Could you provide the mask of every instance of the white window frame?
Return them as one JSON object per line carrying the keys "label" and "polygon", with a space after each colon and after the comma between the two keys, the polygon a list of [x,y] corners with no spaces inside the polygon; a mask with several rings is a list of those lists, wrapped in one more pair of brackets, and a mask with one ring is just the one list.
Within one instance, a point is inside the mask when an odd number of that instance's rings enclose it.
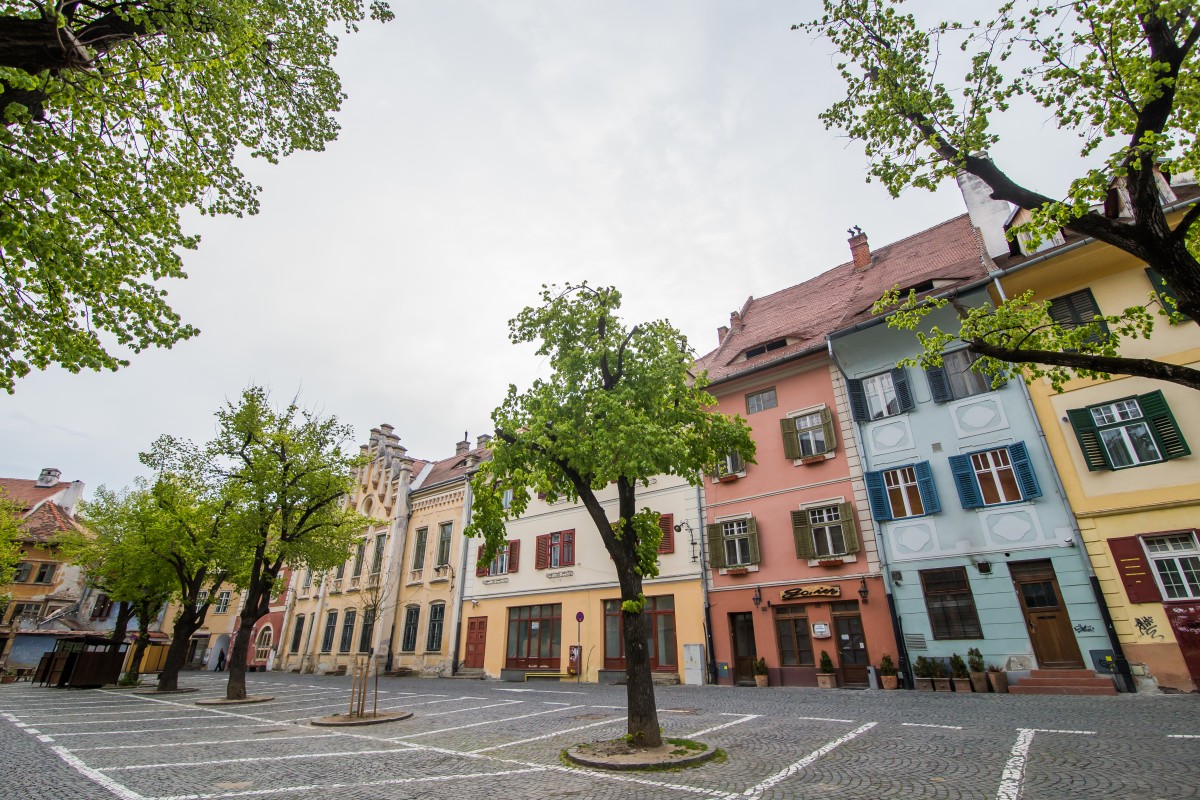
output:
{"label": "white window frame", "polygon": [[[1136,398],[1128,398],[1093,406],[1087,408],[1096,426],[1097,436],[1115,470],[1162,462],[1165,459],[1151,429],[1150,424]],[[1139,455],[1130,434],[1131,430],[1139,427],[1144,430],[1145,440],[1155,452],[1156,458],[1142,459]],[[1128,463],[1117,464],[1117,460],[1110,445],[1110,441],[1119,442],[1123,447]],[[1115,432],[1119,435],[1111,440],[1106,434]]]}
{"label": "white window frame", "polygon": [[[747,415],[756,413],[777,407],[778,403],[778,398],[776,387],[770,387],[759,391],[750,393],[745,396],[746,400]],[[764,401],[769,394],[770,400],[768,404]],[[751,398],[755,398],[754,402]]]}
{"label": "white window frame", "polygon": [[[919,483],[914,465],[909,465],[890,469],[881,470],[893,519],[899,519],[923,516],[927,513],[924,507],[924,501],[921,496]],[[903,514],[898,513],[892,496],[892,489],[899,489],[904,505]],[[911,505],[912,491],[916,491],[916,497],[921,506],[920,511],[915,511]],[[893,475],[897,478],[894,482]]]}
{"label": "white window frame", "polygon": [[489,566],[488,571],[488,576],[508,575],[510,543],[506,543],[505,547],[498,551]]}
{"label": "white window frame", "polygon": [[[790,415],[796,427],[796,436],[802,459],[826,454],[830,451],[829,443],[824,441],[824,426],[821,412],[824,406],[819,406],[814,409],[801,411]],[[807,424],[801,425],[801,421],[810,422],[815,420],[815,424]],[[821,444],[819,450],[816,445],[818,440]]]}
{"label": "white window frame", "polygon": [[[942,366],[952,400],[959,400],[993,391],[990,379],[986,376],[972,370],[971,365],[978,360],[978,356],[964,348],[943,353]],[[956,385],[956,379],[962,384],[965,392],[960,394]],[[959,364],[960,359],[965,359],[965,364]],[[972,388],[978,388],[978,391],[971,391]]]}
{"label": "white window frame", "polygon": [[[1018,502],[1025,499],[1020,480],[1012,463],[1011,453],[1006,446],[989,450],[970,453],[971,464],[984,506],[990,506]],[[1005,470],[1011,475],[1011,485],[1015,488],[1017,496],[1012,499],[1004,494],[1004,484],[1000,476]],[[984,486],[985,475],[995,488],[999,499],[993,502],[987,502]],[[1005,462],[1000,464],[997,455]]]}
{"label": "white window frame", "polygon": [[[1142,537],[1143,548],[1154,568],[1154,574],[1164,598],[1169,601],[1200,600],[1200,547],[1197,543],[1197,535],[1194,531],[1179,531]],[[1174,576],[1181,580],[1182,584],[1174,580],[1167,582],[1164,565],[1173,565]]]}
{"label": "white window frame", "polygon": [[[901,415],[902,411],[900,401],[896,392],[891,372],[889,371],[869,376],[862,379],[862,387],[868,417],[870,421]],[[895,410],[889,411],[889,405],[893,405]],[[876,414],[876,405],[880,412]]]}
{"label": "white window frame", "polygon": [[[807,513],[814,548],[813,552],[818,560],[841,557],[846,555],[845,539],[843,523],[840,513],[840,504],[829,504],[812,507],[808,507],[803,510]],[[834,547],[832,532],[835,527],[843,545],[839,549]],[[824,542],[826,552],[822,552],[821,542]]]}
{"label": "white window frame", "polygon": [[[748,518],[740,518],[731,520],[722,521],[722,542],[724,550],[726,568],[732,568],[747,567],[751,565],[749,541],[750,537]],[[736,559],[730,559],[731,545]]]}
{"label": "white window frame", "polygon": [[231,598],[231,590],[223,590],[218,593],[217,598],[213,606],[213,613],[218,614],[223,614],[228,612],[229,603]]}
{"label": "white window frame", "polygon": [[254,661],[264,661],[268,660],[272,647],[273,633],[271,625],[267,625],[261,629],[255,639]]}

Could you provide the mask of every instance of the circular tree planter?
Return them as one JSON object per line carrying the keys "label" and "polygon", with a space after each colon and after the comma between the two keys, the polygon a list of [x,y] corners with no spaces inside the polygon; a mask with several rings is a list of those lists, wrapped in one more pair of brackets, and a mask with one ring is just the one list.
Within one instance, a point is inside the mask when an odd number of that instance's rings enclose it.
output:
{"label": "circular tree planter", "polygon": [[195,705],[206,706],[240,705],[253,704],[267,702],[274,700],[273,696],[249,696],[243,699],[231,700],[224,698],[217,698],[195,701]]}
{"label": "circular tree planter", "polygon": [[171,690],[161,690],[154,688],[145,688],[133,689],[129,691],[130,694],[139,695],[169,695],[196,692],[199,689],[195,687],[183,687]]}
{"label": "circular tree planter", "polygon": [[373,725],[409,719],[413,716],[413,712],[386,712],[374,714],[367,714],[353,717],[342,714],[336,714],[311,720],[310,725],[324,727],[349,727]]}
{"label": "circular tree planter", "polygon": [[643,748],[634,746],[623,738],[609,741],[578,744],[564,750],[563,754],[566,759],[581,766],[610,770],[640,770],[691,766],[700,764],[715,757],[718,751],[709,748],[704,744],[684,739],[664,739],[664,744],[655,748]]}

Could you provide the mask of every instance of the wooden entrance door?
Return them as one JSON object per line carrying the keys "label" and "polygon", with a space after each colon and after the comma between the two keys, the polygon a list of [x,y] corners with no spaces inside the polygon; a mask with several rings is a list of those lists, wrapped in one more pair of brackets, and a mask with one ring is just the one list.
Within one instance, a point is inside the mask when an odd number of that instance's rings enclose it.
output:
{"label": "wooden entrance door", "polygon": [[487,617],[481,616],[468,618],[468,626],[464,667],[470,669],[482,669],[484,665],[487,627]]}
{"label": "wooden entrance door", "polygon": [[734,683],[754,683],[754,673],[753,666],[757,655],[754,636],[753,616],[749,613],[742,612],[729,615],[732,643],[733,661],[733,677]]}
{"label": "wooden entrance door", "polygon": [[1052,564],[1049,560],[1011,563],[1009,566],[1013,582],[1024,615],[1032,646],[1040,667],[1044,669],[1079,669],[1085,666],[1072,628],[1067,609],[1061,595]]}
{"label": "wooden entrance door", "polygon": [[852,601],[831,604],[843,685],[867,685],[869,659],[863,626],[857,603]]}
{"label": "wooden entrance door", "polygon": [[1169,604],[1165,606],[1168,620],[1174,633],[1190,675],[1194,683],[1200,688],[1200,603],[1190,602]]}

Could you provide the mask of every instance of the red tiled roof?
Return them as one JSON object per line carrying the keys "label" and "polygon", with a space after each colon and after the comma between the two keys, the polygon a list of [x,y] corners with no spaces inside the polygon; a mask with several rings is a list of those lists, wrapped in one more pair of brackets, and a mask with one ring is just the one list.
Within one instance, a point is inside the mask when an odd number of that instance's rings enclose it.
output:
{"label": "red tiled roof", "polygon": [[[718,382],[824,346],[825,335],[872,318],[870,307],[886,290],[898,285],[904,289],[932,279],[941,283],[934,291],[939,293],[987,276],[974,228],[965,214],[873,251],[871,267],[856,271],[851,260],[809,280],[763,298],[751,299],[741,313],[742,328],[730,331],[717,349],[698,359],[697,366],[708,371],[710,382]],[[742,356],[747,350],[784,338],[790,340],[787,346],[747,359]]]}
{"label": "red tiled roof", "polygon": [[478,448],[463,454],[434,462],[430,472],[416,491],[420,491],[459,479],[465,478],[469,470],[482,461],[491,459],[491,452],[486,448]]}
{"label": "red tiled roof", "polygon": [[24,541],[44,543],[51,541],[61,533],[71,531],[81,530],[80,526],[71,518],[61,506],[52,502],[46,502],[21,520],[21,525]]}
{"label": "red tiled roof", "polygon": [[37,480],[32,480],[9,478],[0,478],[0,493],[19,506],[24,510],[29,508],[46,498],[71,487],[71,483],[61,481],[50,487],[37,487]]}

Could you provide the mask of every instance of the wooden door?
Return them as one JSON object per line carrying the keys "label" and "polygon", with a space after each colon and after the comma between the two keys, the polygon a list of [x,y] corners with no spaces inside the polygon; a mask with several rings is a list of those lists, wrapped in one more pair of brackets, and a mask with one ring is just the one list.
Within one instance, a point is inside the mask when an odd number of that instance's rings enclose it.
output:
{"label": "wooden door", "polygon": [[482,669],[484,665],[487,627],[487,617],[481,616],[468,618],[468,626],[464,667],[470,669]]}
{"label": "wooden door", "polygon": [[1200,603],[1190,601],[1165,605],[1168,620],[1174,633],[1190,675],[1195,685],[1200,688]]}
{"label": "wooden door", "polygon": [[1009,565],[1015,589],[1024,615],[1032,646],[1041,669],[1081,669],[1084,664],[1051,562],[1044,560],[1013,563]]}
{"label": "wooden door", "polygon": [[729,615],[732,643],[733,661],[733,679],[735,684],[741,683],[754,684],[754,662],[757,656],[754,635],[753,616],[749,613],[742,612]]}
{"label": "wooden door", "polygon": [[[857,609],[857,603],[834,603],[833,618],[843,685],[859,685],[864,686],[869,683],[868,672],[869,658],[862,621]],[[836,606],[849,606],[854,605],[854,609],[838,610]]]}

